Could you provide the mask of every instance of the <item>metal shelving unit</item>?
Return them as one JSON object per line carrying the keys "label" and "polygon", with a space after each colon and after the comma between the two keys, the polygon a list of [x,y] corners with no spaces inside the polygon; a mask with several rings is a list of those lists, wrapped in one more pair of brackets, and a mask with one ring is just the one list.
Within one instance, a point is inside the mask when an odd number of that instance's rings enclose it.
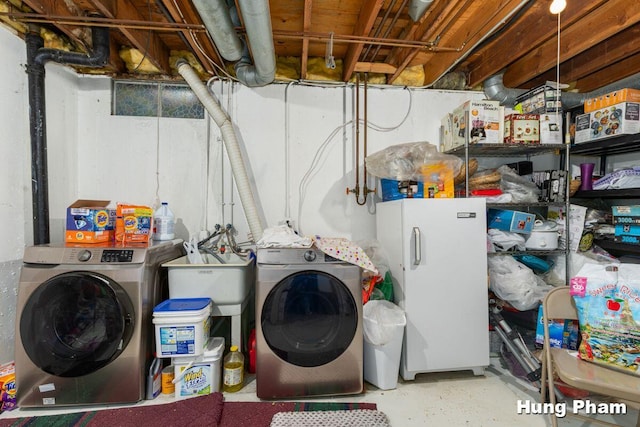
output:
{"label": "metal shelving unit", "polygon": [[[503,252],[488,253],[488,256],[521,255],[548,256],[564,254],[568,268],[569,216],[569,166],[570,144],[489,144],[475,143],[471,144],[467,143],[463,145],[444,152],[464,158],[465,162],[466,190],[465,194],[469,195],[469,172],[468,167],[470,157],[515,157],[524,156],[528,160],[535,156],[546,154],[554,154],[559,156],[560,168],[567,172],[567,181],[565,187],[565,200],[561,202],[506,203],[488,203],[487,207],[492,208],[529,210],[533,208],[547,208],[552,206],[563,207],[565,212],[565,248],[550,250],[507,251]],[[569,269],[566,267],[566,283],[569,284]]]}
{"label": "metal shelving unit", "polygon": [[[613,155],[625,154],[629,153],[640,152],[640,134],[632,134],[630,135],[623,135],[579,144],[575,144],[570,147],[570,151],[571,155],[595,156],[600,158],[600,171],[606,170],[607,157]],[[636,199],[640,202],[640,188],[629,188],[627,189],[603,190],[578,191],[571,197],[574,199],[602,199],[606,200],[623,199]],[[596,239],[594,243],[616,256],[624,254],[640,255],[640,246],[631,244],[615,242],[611,240],[601,239]]]}

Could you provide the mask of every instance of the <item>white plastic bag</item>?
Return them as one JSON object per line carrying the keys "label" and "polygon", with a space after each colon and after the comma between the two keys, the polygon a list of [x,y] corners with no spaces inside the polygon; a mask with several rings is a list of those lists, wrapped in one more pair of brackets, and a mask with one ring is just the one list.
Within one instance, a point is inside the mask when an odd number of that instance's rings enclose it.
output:
{"label": "white plastic bag", "polygon": [[528,267],[509,256],[493,256],[488,259],[490,286],[491,290],[500,298],[510,304],[519,311],[524,311],[536,308],[549,290],[554,288],[548,285]]}
{"label": "white plastic bag", "polygon": [[384,345],[390,342],[395,334],[403,334],[403,329],[406,324],[406,317],[404,311],[392,302],[384,300],[371,300],[363,306],[363,327],[364,339],[368,342],[374,345]]}

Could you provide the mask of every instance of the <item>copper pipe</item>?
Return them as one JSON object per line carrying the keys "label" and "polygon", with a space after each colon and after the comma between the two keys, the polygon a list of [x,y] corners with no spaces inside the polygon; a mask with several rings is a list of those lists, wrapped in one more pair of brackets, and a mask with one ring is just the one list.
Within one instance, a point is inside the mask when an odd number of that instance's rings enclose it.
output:
{"label": "copper pipe", "polygon": [[115,19],[91,16],[64,16],[30,13],[12,12],[0,12],[0,16],[6,16],[20,22],[43,23],[48,23],[62,25],[88,26],[95,27],[126,28],[146,30],[167,31],[182,31],[187,30],[199,32],[206,32],[205,26],[198,24],[188,24],[168,22],[156,22],[152,23],[148,21],[130,20]]}

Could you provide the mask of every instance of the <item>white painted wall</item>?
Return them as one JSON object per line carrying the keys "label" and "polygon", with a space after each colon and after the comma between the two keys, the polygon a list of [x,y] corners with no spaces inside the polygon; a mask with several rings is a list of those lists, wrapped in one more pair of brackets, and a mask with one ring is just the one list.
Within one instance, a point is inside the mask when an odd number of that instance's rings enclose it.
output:
{"label": "white painted wall", "polygon": [[[111,79],[103,77],[79,76],[58,64],[47,64],[46,92],[51,242],[62,242],[66,206],[78,198],[107,199],[116,202],[155,205],[159,200],[168,201],[178,221],[177,236],[185,239],[202,230],[212,230],[215,224],[231,223],[238,229],[238,242],[247,240],[248,228],[217,126],[209,119],[199,120],[111,116]],[[357,205],[353,194],[346,196],[346,189],[355,186],[355,92],[352,86],[318,87],[278,84],[256,89],[215,81],[211,86],[214,94],[231,118],[244,153],[246,165],[264,226],[272,226],[290,218],[303,234],[347,238],[358,241],[374,237],[375,204],[372,196],[364,206]],[[0,141],[0,231],[3,243],[0,247],[0,342],[9,343],[0,347],[0,362],[12,361],[17,287],[24,246],[32,244],[29,114],[27,76],[24,69],[26,49],[23,41],[0,26],[0,40],[4,55],[0,65],[0,123],[4,133]],[[452,92],[418,89],[369,87],[368,96],[368,121],[367,142],[369,154],[394,144],[416,141],[438,142],[440,118],[467,99],[484,97],[481,92]],[[364,130],[361,126],[360,139],[364,143]],[[375,186],[370,176],[369,187]],[[364,115],[362,103],[360,117]]]}

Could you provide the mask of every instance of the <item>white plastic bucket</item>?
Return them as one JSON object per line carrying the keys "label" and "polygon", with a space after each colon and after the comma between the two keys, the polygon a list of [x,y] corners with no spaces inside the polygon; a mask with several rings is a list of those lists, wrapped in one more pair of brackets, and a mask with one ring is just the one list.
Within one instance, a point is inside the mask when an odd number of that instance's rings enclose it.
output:
{"label": "white plastic bucket", "polygon": [[178,400],[196,396],[204,395],[221,391],[221,385],[222,358],[225,346],[225,341],[223,337],[215,337],[210,339],[206,349],[202,355],[194,358],[185,358],[173,359],[173,363],[175,367],[175,399]]}
{"label": "white plastic bucket", "polygon": [[156,306],[153,313],[153,322],[155,326],[156,357],[190,357],[202,355],[208,341],[210,332],[212,303],[210,298],[188,298],[186,299],[169,299]]}

